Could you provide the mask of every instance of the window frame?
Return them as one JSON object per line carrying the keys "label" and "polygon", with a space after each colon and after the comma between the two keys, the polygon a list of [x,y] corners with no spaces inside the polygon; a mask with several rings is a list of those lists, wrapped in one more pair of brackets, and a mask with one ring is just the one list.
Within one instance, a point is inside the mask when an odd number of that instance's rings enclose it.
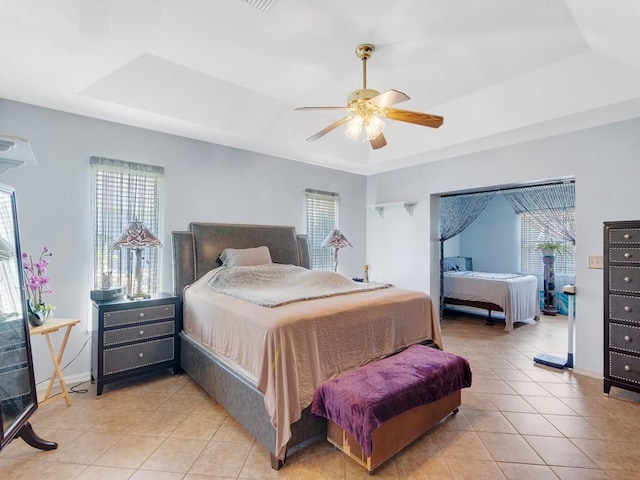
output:
{"label": "window frame", "polygon": [[[544,275],[544,267],[540,250],[535,248],[538,243],[550,241],[562,245],[560,251],[556,254],[554,262],[554,271],[556,275],[560,275],[575,276],[576,265],[575,260],[575,244],[570,240],[554,236],[547,231],[544,231],[538,227],[539,222],[528,219],[536,213],[534,212],[522,212],[517,214],[520,222],[520,268],[521,272],[540,276]],[[575,216],[575,209],[570,213]]]}
{"label": "window frame", "polygon": [[318,190],[308,188],[305,191],[305,215],[306,229],[309,245],[309,252],[312,270],[334,271],[334,258],[332,249],[320,246],[326,237],[339,227],[340,197],[338,193]]}
{"label": "window frame", "polygon": [[[163,238],[164,167],[99,157],[90,157],[91,174],[92,208],[93,289],[103,288],[107,282],[113,287],[123,287],[125,292],[129,292],[133,283],[133,251],[129,249],[114,250],[112,246],[132,221],[140,221],[159,239]],[[143,290],[152,294],[158,292],[162,269],[160,248],[144,248],[143,253]]]}

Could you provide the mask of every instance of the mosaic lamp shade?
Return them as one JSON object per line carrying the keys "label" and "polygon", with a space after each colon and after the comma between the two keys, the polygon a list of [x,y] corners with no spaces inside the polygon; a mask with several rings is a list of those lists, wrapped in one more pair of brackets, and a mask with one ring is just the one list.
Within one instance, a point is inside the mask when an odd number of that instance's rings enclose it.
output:
{"label": "mosaic lamp shade", "polygon": [[[125,230],[114,244],[112,248],[116,250],[124,248],[129,248],[134,251],[135,270],[134,271],[134,281],[129,283],[129,288],[130,292],[128,298],[132,300],[139,298],[150,298],[150,294],[142,291],[142,260],[142,249],[149,247],[156,248],[162,246],[162,242],[151,232],[147,228],[143,223],[135,220],[129,224]],[[135,290],[132,288],[135,283]]]}
{"label": "mosaic lamp shade", "polygon": [[337,272],[338,258],[338,253],[339,249],[346,247],[352,247],[351,243],[347,239],[341,232],[339,229],[334,229],[324,240],[321,245],[323,247],[330,247],[334,249],[334,271]]}

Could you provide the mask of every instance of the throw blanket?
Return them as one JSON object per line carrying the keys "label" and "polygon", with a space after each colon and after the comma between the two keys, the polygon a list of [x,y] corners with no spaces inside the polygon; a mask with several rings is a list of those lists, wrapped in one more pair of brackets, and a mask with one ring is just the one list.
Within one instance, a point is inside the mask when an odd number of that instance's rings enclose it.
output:
{"label": "throw blanket", "polygon": [[349,371],[324,383],[315,393],[311,410],[313,414],[330,419],[352,435],[361,447],[367,456],[371,456],[373,432],[384,422],[412,408],[439,400],[460,389],[471,386],[472,374],[467,360],[459,356],[422,345],[414,345],[400,353]]}
{"label": "throw blanket", "polygon": [[208,282],[210,287],[217,292],[232,296],[266,307],[274,307],[300,301],[332,296],[379,289],[388,287],[388,284],[372,284],[356,282],[340,274],[326,271],[314,271],[291,265],[270,264],[255,266],[219,267],[212,275]]}

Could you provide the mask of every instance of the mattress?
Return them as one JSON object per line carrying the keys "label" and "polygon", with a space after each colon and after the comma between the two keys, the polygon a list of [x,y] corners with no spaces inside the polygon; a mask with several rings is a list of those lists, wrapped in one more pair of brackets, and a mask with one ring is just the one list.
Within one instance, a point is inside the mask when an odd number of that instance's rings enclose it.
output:
{"label": "mattress", "polygon": [[430,340],[442,347],[438,320],[430,297],[424,293],[392,287],[376,290],[296,302],[272,308],[260,306],[242,299],[216,292],[208,284],[212,271],[187,288],[184,294],[184,330],[224,362],[242,375],[263,393],[266,408],[276,432],[276,444],[279,454],[283,454],[291,434],[289,425],[300,418],[300,411],[311,403],[315,390],[325,381],[343,372],[389,355],[413,344]]}
{"label": "mattress", "polygon": [[493,273],[469,271],[450,271],[444,273],[443,284],[443,291],[444,297],[455,298],[460,300],[490,302],[498,305],[503,309],[505,316],[505,331],[509,332],[513,330],[514,323],[529,320],[535,318],[539,315],[539,301],[538,280],[535,276],[503,273]]}

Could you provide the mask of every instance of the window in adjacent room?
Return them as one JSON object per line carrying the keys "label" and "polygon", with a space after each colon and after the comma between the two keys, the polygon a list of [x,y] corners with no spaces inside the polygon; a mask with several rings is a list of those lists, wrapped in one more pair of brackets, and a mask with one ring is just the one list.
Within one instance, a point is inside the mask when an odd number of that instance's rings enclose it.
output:
{"label": "window in adjacent room", "polygon": [[[110,285],[121,287],[128,292],[132,280],[131,249],[114,250],[112,246],[133,220],[141,222],[160,239],[162,238],[162,204],[164,169],[160,167],[99,157],[91,157],[90,161],[92,176],[93,238],[94,261],[93,274],[94,289],[103,287],[102,274],[110,275]],[[143,273],[142,284],[146,292],[153,293],[158,291],[158,281],[160,269],[160,250],[156,248],[146,248],[143,252]]]}
{"label": "window in adjacent room", "polygon": [[[569,240],[561,238],[551,238],[548,232],[542,230],[539,226],[541,222],[534,219],[534,215],[541,215],[534,212],[525,212],[519,214],[521,227],[521,270],[526,273],[543,275],[544,269],[541,252],[534,247],[540,243],[542,238],[546,241],[551,241],[562,245],[561,252],[555,256],[554,267],[554,271],[556,275],[566,275],[571,276],[575,275],[575,245]],[[575,219],[575,211],[572,211],[570,215]]]}
{"label": "window in adjacent room", "polygon": [[325,248],[320,245],[331,232],[338,227],[339,201],[339,197],[338,193],[320,191],[311,189],[305,189],[306,205],[306,224],[309,243],[311,262],[311,268],[315,270],[324,270],[333,271],[334,267],[333,262],[333,252],[331,248]]}

